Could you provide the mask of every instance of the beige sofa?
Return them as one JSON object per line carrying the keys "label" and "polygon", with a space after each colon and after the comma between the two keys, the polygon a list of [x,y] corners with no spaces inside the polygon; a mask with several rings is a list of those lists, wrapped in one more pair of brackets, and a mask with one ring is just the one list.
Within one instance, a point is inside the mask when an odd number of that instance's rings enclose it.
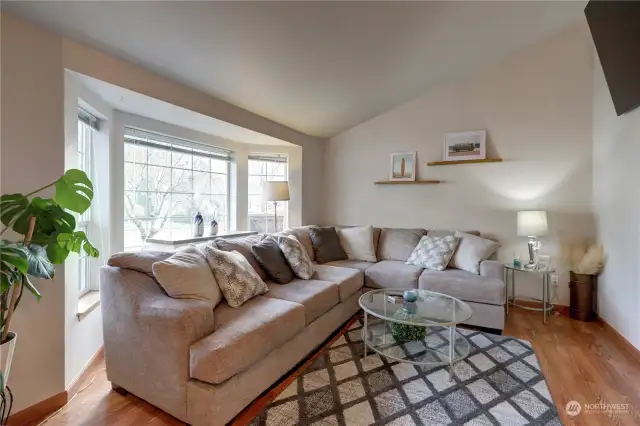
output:
{"label": "beige sofa", "polygon": [[[457,270],[434,272],[404,264],[403,258],[416,237],[408,231],[404,242],[401,232],[395,232],[394,238],[386,238],[394,232],[377,229],[374,236],[379,262],[372,263],[343,260],[317,266],[316,275],[310,280],[296,280],[284,285],[268,282],[269,292],[253,299],[238,308],[230,308],[224,301],[213,310],[206,302],[169,298],[153,278],[151,265],[170,256],[170,252],[144,252],[113,256],[101,271],[101,292],[107,377],[115,387],[132,393],[191,425],[224,425],[305,357],[359,310],[358,298],[366,288],[421,288],[444,292],[469,302],[474,312],[469,324],[499,329],[503,329],[505,292],[501,265],[494,261],[482,262],[480,276]],[[296,235],[313,255],[307,227],[286,231]]]}

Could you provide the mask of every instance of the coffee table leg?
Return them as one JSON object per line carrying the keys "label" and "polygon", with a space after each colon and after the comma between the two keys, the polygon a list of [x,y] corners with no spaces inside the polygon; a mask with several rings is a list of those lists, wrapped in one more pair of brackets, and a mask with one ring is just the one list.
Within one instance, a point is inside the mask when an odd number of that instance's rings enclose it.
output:
{"label": "coffee table leg", "polygon": [[453,379],[453,362],[455,355],[455,351],[456,329],[455,325],[449,327],[449,378],[451,382]]}
{"label": "coffee table leg", "polygon": [[363,330],[364,330],[362,338],[363,340],[364,359],[366,362],[367,356],[367,351],[368,353],[367,346],[367,340],[368,332],[367,334],[368,328],[368,315],[366,311],[364,311],[364,326]]}

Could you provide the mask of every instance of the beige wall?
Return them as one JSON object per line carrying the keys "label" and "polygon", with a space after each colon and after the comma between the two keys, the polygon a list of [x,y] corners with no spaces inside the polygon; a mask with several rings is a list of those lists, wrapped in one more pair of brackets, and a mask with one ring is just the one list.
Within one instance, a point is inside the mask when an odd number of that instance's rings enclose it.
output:
{"label": "beige wall", "polygon": [[[64,173],[65,165],[64,105],[64,78],[61,53],[61,39],[31,26],[24,26],[21,22],[3,17],[1,23],[1,68],[0,190],[3,194],[17,192],[27,193],[55,180]],[[65,319],[64,315],[65,297],[65,269],[62,265],[57,268],[54,281],[35,280],[42,294],[39,304],[29,293],[24,296],[10,328],[19,334],[9,382],[15,397],[14,412],[65,390]],[[51,197],[51,190],[44,194]]]}
{"label": "beige wall", "polygon": [[638,189],[640,174],[638,163],[640,156],[640,107],[617,118],[606,81],[599,61],[596,55],[594,76],[593,129],[594,177],[593,183],[594,203],[597,221],[598,238],[605,248],[607,258],[604,270],[599,278],[598,307],[600,316],[615,328],[638,349],[640,349],[640,255],[640,193]]}
{"label": "beige wall", "polygon": [[[509,57],[501,63],[470,79],[436,87],[420,97],[331,139],[325,155],[326,180],[324,222],[340,224],[369,224],[397,227],[421,227],[447,229],[476,229],[497,237],[503,243],[498,257],[509,261],[516,251],[524,258],[527,241],[516,236],[516,211],[527,209],[543,209],[548,211],[550,234],[544,241],[543,252],[553,255],[557,264],[558,241],[591,235],[593,231],[590,211],[591,195],[591,117],[592,81],[590,37],[586,26],[579,26]],[[444,132],[488,129],[488,155],[504,157],[505,163],[427,167],[426,161],[442,160]],[[388,178],[389,153],[418,151],[418,179],[441,179],[440,185],[375,186],[374,181]],[[540,286],[530,280],[518,279],[518,293],[532,296],[541,293]],[[560,272],[559,301],[568,305],[567,273],[563,268]]]}

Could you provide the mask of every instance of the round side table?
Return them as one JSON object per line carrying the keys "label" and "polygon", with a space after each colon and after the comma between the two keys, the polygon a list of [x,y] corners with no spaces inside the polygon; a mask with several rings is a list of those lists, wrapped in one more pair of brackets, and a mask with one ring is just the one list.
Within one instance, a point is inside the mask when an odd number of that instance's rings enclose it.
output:
{"label": "round side table", "polygon": [[[517,267],[510,263],[504,263],[504,269],[507,298],[507,302],[506,306],[507,314],[509,305],[515,306],[524,309],[543,312],[543,323],[547,324],[547,317],[552,315],[554,307],[551,300],[550,287],[550,275],[556,271],[551,268],[530,269],[523,266]],[[516,303],[515,288],[515,278],[516,272],[520,273],[535,274],[541,276],[542,292],[542,299],[523,297],[518,299],[532,301],[542,304],[541,308],[519,305]],[[509,287],[511,287],[511,295],[509,295]]]}

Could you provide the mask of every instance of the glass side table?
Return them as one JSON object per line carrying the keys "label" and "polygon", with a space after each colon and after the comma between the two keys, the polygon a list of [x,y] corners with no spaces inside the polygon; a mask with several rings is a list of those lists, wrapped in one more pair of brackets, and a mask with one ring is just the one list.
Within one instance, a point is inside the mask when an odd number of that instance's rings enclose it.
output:
{"label": "glass side table", "polygon": [[[510,263],[503,263],[507,297],[506,312],[508,312],[509,305],[515,306],[524,309],[543,312],[543,323],[547,324],[547,317],[552,315],[554,307],[551,300],[550,287],[550,275],[555,272],[555,269],[550,268],[530,269],[523,266],[517,267]],[[542,299],[523,297],[518,299],[532,301],[540,303],[542,307],[533,307],[520,305],[516,304],[515,287],[515,278],[516,272],[532,274],[536,274],[541,277],[542,291]]]}

